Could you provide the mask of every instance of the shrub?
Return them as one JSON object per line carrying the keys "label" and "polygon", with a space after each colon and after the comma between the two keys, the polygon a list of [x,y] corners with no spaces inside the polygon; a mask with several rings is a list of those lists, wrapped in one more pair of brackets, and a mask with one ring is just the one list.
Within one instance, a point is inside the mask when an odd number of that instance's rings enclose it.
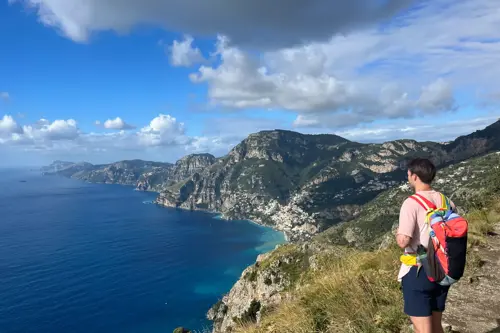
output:
{"label": "shrub", "polygon": [[[364,251],[346,248],[343,256],[325,256],[317,262],[322,264],[315,272],[307,271],[302,273],[302,286],[294,292],[291,300],[284,302],[271,311],[261,311],[261,320],[259,325],[247,324],[236,329],[239,333],[262,333],[269,332],[292,333],[315,332],[333,333],[337,332],[354,333],[398,333],[408,332],[409,322],[408,318],[403,312],[403,305],[400,285],[396,278],[400,266],[399,257],[402,251],[394,245],[387,249],[376,251]],[[500,222],[500,199],[492,197],[486,209],[482,208],[471,211],[466,216],[469,221],[471,235],[466,274],[469,276],[482,266],[483,261],[472,248],[486,242],[486,235],[492,231],[494,224]]]}
{"label": "shrub", "polygon": [[242,314],[241,318],[233,318],[233,321],[238,322],[243,325],[246,324],[251,323],[255,323],[257,320],[257,314],[259,311],[261,307],[261,303],[259,301],[253,300],[252,301],[248,309]]}
{"label": "shrub", "polygon": [[177,327],[179,328],[174,329],[173,333],[191,333],[191,331],[186,329],[182,327]]}
{"label": "shrub", "polygon": [[244,277],[244,279],[249,280],[247,281],[255,282],[257,279],[257,269],[253,268],[253,269],[246,273]]}

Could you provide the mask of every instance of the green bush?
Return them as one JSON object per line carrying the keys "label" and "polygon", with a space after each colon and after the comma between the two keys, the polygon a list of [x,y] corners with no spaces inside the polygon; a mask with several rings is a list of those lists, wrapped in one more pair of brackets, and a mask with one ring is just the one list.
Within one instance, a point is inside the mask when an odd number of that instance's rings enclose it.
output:
{"label": "green bush", "polygon": [[253,300],[252,301],[249,308],[244,312],[240,319],[241,323],[255,323],[257,320],[257,314],[261,307],[261,305],[259,301]]}
{"label": "green bush", "polygon": [[257,271],[255,268],[245,274],[244,279],[249,280],[247,281],[255,282],[257,279]]}

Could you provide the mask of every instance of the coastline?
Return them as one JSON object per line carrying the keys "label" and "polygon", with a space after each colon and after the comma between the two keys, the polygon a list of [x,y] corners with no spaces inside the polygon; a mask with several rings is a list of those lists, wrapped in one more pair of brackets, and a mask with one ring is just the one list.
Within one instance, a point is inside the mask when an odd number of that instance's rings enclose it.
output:
{"label": "coastline", "polygon": [[[211,218],[225,221],[250,223],[261,229],[265,230],[261,236],[260,244],[253,248],[255,254],[255,258],[252,263],[248,265],[235,275],[241,275],[245,270],[254,265],[260,255],[264,255],[273,251],[280,246],[289,243],[290,239],[287,233],[272,226],[262,224],[250,219],[230,219],[225,217],[223,213],[206,209],[189,209],[178,207],[167,206],[158,202],[159,191],[138,189],[136,185],[129,184],[96,182],[70,177],[69,178],[89,184],[102,185],[116,185],[128,187],[133,187],[133,191],[142,192],[149,192],[155,195],[156,198],[146,203],[156,205],[162,208],[167,208],[185,211],[196,211],[211,215]],[[238,277],[233,284],[229,286],[226,292],[221,292],[219,298],[223,297],[230,292],[239,280]],[[210,310],[214,302],[206,311]],[[212,327],[213,323],[209,326]]]}
{"label": "coastline", "polygon": [[242,221],[249,222],[261,228],[268,229],[270,229],[283,235],[284,240],[285,241],[279,245],[284,244],[291,242],[285,231],[280,230],[268,225],[261,224],[257,222],[250,219],[236,220],[228,219],[224,217],[222,213],[217,212],[211,213],[213,214],[217,214],[212,218],[220,220],[233,221]]}

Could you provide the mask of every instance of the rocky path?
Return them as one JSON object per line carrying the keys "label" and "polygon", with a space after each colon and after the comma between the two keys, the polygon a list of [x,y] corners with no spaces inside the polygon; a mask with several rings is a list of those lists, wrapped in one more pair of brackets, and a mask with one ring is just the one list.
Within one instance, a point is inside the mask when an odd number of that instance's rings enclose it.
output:
{"label": "rocky path", "polygon": [[444,315],[444,321],[450,325],[447,332],[472,333],[500,333],[500,224],[497,224],[494,233],[488,237],[488,245],[484,247],[475,248],[479,255],[482,261],[482,266],[470,276],[466,276],[458,285],[450,289],[449,298],[446,311]]}

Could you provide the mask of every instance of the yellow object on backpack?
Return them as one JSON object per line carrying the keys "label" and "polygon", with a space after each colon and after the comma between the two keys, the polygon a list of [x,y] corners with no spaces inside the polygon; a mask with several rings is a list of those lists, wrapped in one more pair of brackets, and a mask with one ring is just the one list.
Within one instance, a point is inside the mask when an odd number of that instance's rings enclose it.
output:
{"label": "yellow object on backpack", "polygon": [[400,256],[400,260],[404,265],[411,266],[417,266],[417,258],[416,254],[404,254]]}

